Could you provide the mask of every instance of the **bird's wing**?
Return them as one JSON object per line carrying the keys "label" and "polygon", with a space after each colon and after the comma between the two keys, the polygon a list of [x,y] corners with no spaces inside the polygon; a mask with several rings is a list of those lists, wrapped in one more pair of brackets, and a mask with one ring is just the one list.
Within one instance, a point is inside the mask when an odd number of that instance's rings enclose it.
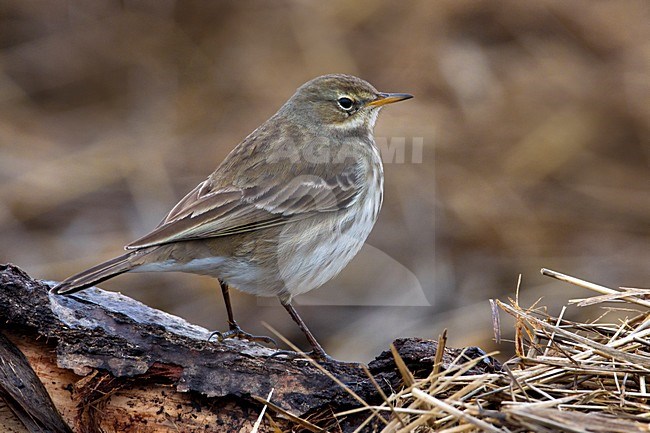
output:
{"label": "bird's wing", "polygon": [[328,173],[293,175],[288,181],[278,182],[262,182],[246,187],[236,187],[231,185],[223,187],[214,187],[210,178],[200,184],[180,201],[151,233],[129,244],[126,248],[133,249],[162,244],[237,234],[279,225],[316,214],[340,210],[348,207],[357,199],[363,185],[364,177],[362,168],[357,165],[349,165],[334,168],[328,167]]}

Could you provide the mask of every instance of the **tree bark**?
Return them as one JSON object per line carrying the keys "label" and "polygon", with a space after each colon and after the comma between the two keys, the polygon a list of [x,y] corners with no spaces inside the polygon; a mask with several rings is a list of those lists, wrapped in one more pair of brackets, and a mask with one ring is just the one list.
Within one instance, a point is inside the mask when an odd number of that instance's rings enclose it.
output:
{"label": "tree bark", "polygon": [[[297,354],[289,356],[252,342],[238,340],[208,341],[209,331],[122,295],[94,288],[68,297],[49,294],[49,285],[33,279],[14,265],[0,265],[0,331],[6,338],[0,338],[0,396],[12,413],[0,408],[0,425],[7,431],[50,432],[204,432],[235,432],[251,430],[263,406],[258,397],[265,399],[273,389],[271,402],[283,410],[322,426],[333,426],[343,431],[353,430],[366,418],[366,414],[334,421],[332,413],[360,406],[359,402],[327,375]],[[412,338],[395,340],[394,345],[414,375],[426,375],[432,370],[437,346],[436,342]],[[329,362],[321,365],[369,404],[381,403],[381,396],[359,365]],[[385,351],[369,364],[370,372],[387,394],[401,386],[401,378],[390,351]],[[286,428],[294,422],[278,409],[268,409],[274,423]],[[462,350],[445,347],[442,366],[448,365]],[[486,361],[469,374],[493,371],[496,364]],[[465,357],[481,356],[481,349],[465,350]],[[271,430],[268,417],[260,426],[260,431]]]}

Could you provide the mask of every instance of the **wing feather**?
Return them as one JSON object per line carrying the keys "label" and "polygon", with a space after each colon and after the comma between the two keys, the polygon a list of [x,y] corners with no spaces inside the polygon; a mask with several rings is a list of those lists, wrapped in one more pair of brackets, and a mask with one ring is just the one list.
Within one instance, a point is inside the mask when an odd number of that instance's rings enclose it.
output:
{"label": "wing feather", "polygon": [[333,172],[337,174],[327,177],[316,175],[299,175],[286,182],[246,187],[237,187],[230,185],[223,187],[214,187],[210,177],[189,193],[178,203],[152,232],[128,245],[126,249],[134,249],[175,242],[217,237],[243,233],[280,225],[320,213],[337,211],[349,207],[357,198],[363,187],[364,178],[361,167],[354,165],[335,167]]}

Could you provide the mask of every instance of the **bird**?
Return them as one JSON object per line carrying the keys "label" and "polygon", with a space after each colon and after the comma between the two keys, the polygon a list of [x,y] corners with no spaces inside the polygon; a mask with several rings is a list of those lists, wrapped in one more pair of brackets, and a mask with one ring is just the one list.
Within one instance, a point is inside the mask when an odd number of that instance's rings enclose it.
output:
{"label": "bird", "polygon": [[229,330],[218,334],[220,338],[267,339],[244,332],[234,318],[229,294],[231,287],[254,296],[277,297],[312,346],[311,357],[331,360],[292,305],[293,297],[319,287],[337,275],[360,250],[376,222],[382,204],[384,176],[380,151],[374,140],[373,130],[379,112],[385,105],[413,98],[409,93],[381,93],[365,80],[347,74],[330,74],[317,77],[302,85],[277,112],[240,142],[211,174],[178,202],[152,231],[125,246],[126,253],[69,277],[51,289],[53,294],[70,295],[126,272],[176,271],[216,277],[225,303]]}

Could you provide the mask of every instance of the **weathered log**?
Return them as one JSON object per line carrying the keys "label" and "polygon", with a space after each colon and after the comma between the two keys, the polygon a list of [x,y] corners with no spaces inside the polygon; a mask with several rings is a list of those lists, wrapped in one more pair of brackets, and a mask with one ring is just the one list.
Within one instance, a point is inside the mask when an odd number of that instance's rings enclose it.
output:
{"label": "weathered log", "polygon": [[[254,397],[265,397],[273,390],[271,401],[282,409],[325,426],[333,422],[332,413],[361,405],[347,391],[301,356],[282,354],[253,342],[237,340],[208,341],[209,331],[117,293],[93,288],[69,297],[51,295],[47,283],[34,280],[14,265],[0,265],[0,330],[7,338],[0,341],[4,349],[0,370],[0,395],[29,432],[110,432],[215,432],[250,431],[263,406]],[[432,370],[437,342],[412,338],[396,340],[394,344],[412,372],[426,375]],[[322,365],[369,404],[381,402],[380,394],[358,365],[329,362]],[[369,364],[370,371],[386,393],[400,386],[401,378],[390,352],[386,351]],[[365,414],[337,422],[342,430],[352,430],[366,418]],[[453,361],[462,350],[445,348],[443,367]],[[494,370],[494,363],[484,362],[473,373]],[[282,425],[292,421],[273,412],[277,423]],[[479,351],[466,351],[466,356],[481,355]],[[0,427],[5,422],[0,409]],[[4,359],[13,352],[15,360]],[[268,429],[266,420],[260,431]],[[44,387],[33,381],[37,377]],[[26,359],[20,362],[21,352]]]}

